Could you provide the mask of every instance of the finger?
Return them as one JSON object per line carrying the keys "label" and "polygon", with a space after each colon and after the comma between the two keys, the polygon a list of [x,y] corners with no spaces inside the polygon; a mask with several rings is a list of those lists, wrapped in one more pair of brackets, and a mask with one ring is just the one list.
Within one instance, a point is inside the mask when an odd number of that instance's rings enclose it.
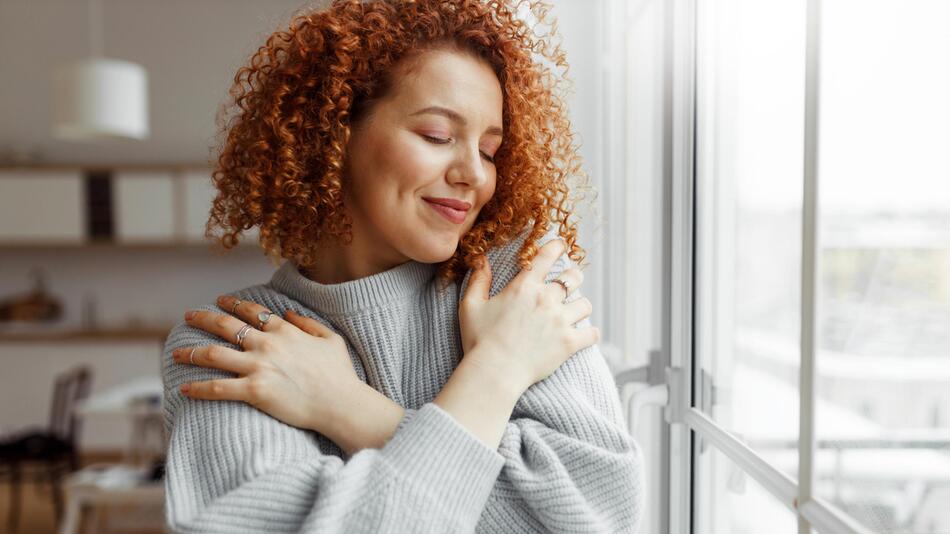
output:
{"label": "finger", "polygon": [[[233,296],[229,295],[218,296],[217,303],[219,307],[230,312],[238,318],[258,329],[265,332],[271,332],[280,328],[282,320],[279,315],[275,314],[267,316],[261,316],[271,311],[267,308],[250,300],[240,300]],[[266,318],[266,323],[261,321]]]}
{"label": "finger", "polygon": [[303,316],[292,310],[285,311],[285,319],[292,324],[307,333],[314,336],[321,337],[329,337],[333,335],[333,331],[322,323],[320,321]]}
{"label": "finger", "polygon": [[578,322],[590,316],[592,312],[592,302],[584,296],[565,305],[565,309],[564,312],[570,323],[570,324],[574,325]]}
{"label": "finger", "polygon": [[565,303],[569,301],[569,297],[572,295],[583,280],[583,276],[579,270],[571,268],[566,270],[555,276],[549,274],[550,278],[546,282],[545,287],[542,291],[546,291],[549,299],[555,302]]}
{"label": "finger", "polygon": [[247,396],[247,388],[248,378],[241,378],[219,379],[182,384],[180,391],[188,397],[196,399],[211,400],[227,400],[244,401]]}
{"label": "finger", "polygon": [[172,354],[175,361],[179,363],[194,365],[202,367],[215,368],[243,375],[249,374],[253,370],[257,363],[256,359],[244,352],[217,345],[209,345],[198,347],[187,347],[174,350]]}
{"label": "finger", "polygon": [[463,300],[468,299],[470,295],[481,300],[486,301],[490,298],[489,294],[492,276],[490,263],[486,256],[482,256],[478,263],[478,267],[472,271],[468,281],[468,285]]}
{"label": "finger", "polygon": [[[205,310],[193,310],[185,314],[185,320],[188,325],[195,327],[216,335],[229,342],[238,345],[237,335],[246,323],[228,314],[221,314]],[[263,333],[251,327],[246,333],[243,348],[253,347]]]}
{"label": "finger", "polygon": [[601,336],[599,328],[594,326],[590,327],[575,329],[572,338],[572,354],[591,346],[592,346],[599,342]]}
{"label": "finger", "polygon": [[566,243],[561,239],[552,239],[543,245],[539,250],[535,257],[531,260],[530,269],[521,271],[518,276],[533,279],[539,283],[543,282],[545,276],[550,272],[553,265],[566,249]]}
{"label": "finger", "polygon": [[583,283],[584,279],[583,273],[580,269],[572,267],[564,270],[554,278],[567,282],[572,292],[576,289]]}

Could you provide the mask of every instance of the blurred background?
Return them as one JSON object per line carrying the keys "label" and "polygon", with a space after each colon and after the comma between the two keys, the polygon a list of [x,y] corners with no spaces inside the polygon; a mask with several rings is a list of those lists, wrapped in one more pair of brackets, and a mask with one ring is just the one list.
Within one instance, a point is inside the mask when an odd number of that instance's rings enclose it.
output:
{"label": "blurred background", "polygon": [[[284,0],[0,0],[0,416],[0,532],[161,532],[163,503],[160,356],[166,334],[186,310],[230,291],[266,281],[276,267],[258,249],[254,229],[227,255],[214,253],[203,235],[212,196],[209,158],[215,142],[214,118],[237,70],[273,31],[285,28],[295,10],[318,3]],[[664,370],[676,361],[671,272],[687,272],[692,279],[688,352],[693,405],[793,484],[798,480],[800,434],[801,284],[807,21],[806,0],[552,0],[573,83],[568,102],[587,171],[599,194],[581,215],[581,244],[588,252],[583,291],[594,304],[592,320],[605,334],[600,348],[618,377],[618,389],[631,429],[647,456],[647,509],[641,533],[750,534],[800,531],[794,505],[706,440],[689,442],[689,477],[676,477],[675,420],[643,399],[648,387],[666,386]],[[942,0],[836,0],[817,3],[821,18],[816,309],[814,493],[856,526],[873,533],[950,534],[950,184],[950,100],[948,3]],[[673,185],[690,184],[692,212],[673,209]],[[690,264],[672,264],[671,243],[680,237],[690,243]]]}

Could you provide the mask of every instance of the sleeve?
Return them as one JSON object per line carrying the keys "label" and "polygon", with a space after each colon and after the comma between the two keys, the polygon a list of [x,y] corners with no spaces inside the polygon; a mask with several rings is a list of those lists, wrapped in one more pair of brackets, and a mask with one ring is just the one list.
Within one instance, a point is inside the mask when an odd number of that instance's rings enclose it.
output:
{"label": "sleeve", "polygon": [[[577,352],[549,377],[529,387],[516,404],[498,449],[505,461],[477,526],[478,532],[636,532],[643,508],[642,451],[626,429],[615,381],[597,344]],[[489,253],[493,275],[491,296],[501,291],[520,270],[516,254],[521,244],[517,242],[505,247],[494,257]],[[564,254],[554,265],[545,279],[551,281],[567,268],[577,265]],[[581,298],[580,290],[574,290],[568,301]],[[586,318],[577,327],[589,327],[592,323]],[[548,234],[539,245],[556,235]]]}
{"label": "sleeve", "polygon": [[381,449],[363,449],[344,462],[336,445],[320,434],[292,427],[243,402],[193,400],[182,395],[177,388],[185,382],[235,376],[228,372],[173,362],[170,354],[175,348],[228,343],[208,333],[181,323],[172,330],[165,344],[162,363],[164,421],[168,446],[166,464],[166,523],[171,531],[192,533],[283,532],[354,533],[385,532],[473,532],[504,461],[498,452],[489,448],[435,404],[428,403],[416,410],[408,410],[391,440]]}

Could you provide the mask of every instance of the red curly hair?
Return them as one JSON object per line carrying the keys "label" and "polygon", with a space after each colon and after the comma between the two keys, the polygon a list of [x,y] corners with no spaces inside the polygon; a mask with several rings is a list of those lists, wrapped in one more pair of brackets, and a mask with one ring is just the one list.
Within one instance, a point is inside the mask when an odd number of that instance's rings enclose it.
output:
{"label": "red curly hair", "polygon": [[[496,73],[503,93],[503,141],[495,156],[496,188],[453,256],[439,265],[437,274],[449,281],[459,280],[487,250],[508,242],[531,226],[518,258],[523,269],[537,252],[536,243],[556,221],[559,235],[568,245],[568,256],[579,264],[586,255],[578,243],[568,179],[581,179],[577,185],[588,190],[559,82],[566,81],[567,63],[556,37],[556,25],[548,20],[549,6],[535,0],[336,0],[326,9],[295,14],[288,29],[272,34],[235,76],[229,101],[216,118],[220,135],[226,135],[211,176],[218,191],[205,232],[227,250],[237,244],[239,233],[256,225],[260,230],[260,244],[269,256],[293,259],[303,270],[315,265],[319,252],[313,244],[328,235],[345,244],[352,240],[351,222],[343,203],[345,149],[354,124],[389,90],[394,64],[427,50],[449,47],[469,52],[486,61]],[[522,8],[551,30],[539,35],[518,16]],[[540,62],[546,59],[562,71],[558,77]]]}

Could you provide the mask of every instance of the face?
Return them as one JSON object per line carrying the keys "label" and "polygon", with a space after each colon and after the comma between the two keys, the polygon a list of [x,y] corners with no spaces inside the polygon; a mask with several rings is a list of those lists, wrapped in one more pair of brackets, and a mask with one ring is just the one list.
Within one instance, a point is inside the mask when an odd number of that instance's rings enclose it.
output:
{"label": "face", "polygon": [[[363,256],[376,272],[413,260],[426,263],[438,263],[454,255],[460,239],[473,225],[480,210],[494,194],[497,172],[492,160],[502,141],[502,92],[498,79],[487,63],[461,51],[438,50],[427,52],[398,67],[389,94],[374,104],[368,115],[355,125],[347,149],[347,170],[346,207],[353,221],[352,252]],[[468,209],[458,210],[439,204],[447,199],[464,204]]]}

